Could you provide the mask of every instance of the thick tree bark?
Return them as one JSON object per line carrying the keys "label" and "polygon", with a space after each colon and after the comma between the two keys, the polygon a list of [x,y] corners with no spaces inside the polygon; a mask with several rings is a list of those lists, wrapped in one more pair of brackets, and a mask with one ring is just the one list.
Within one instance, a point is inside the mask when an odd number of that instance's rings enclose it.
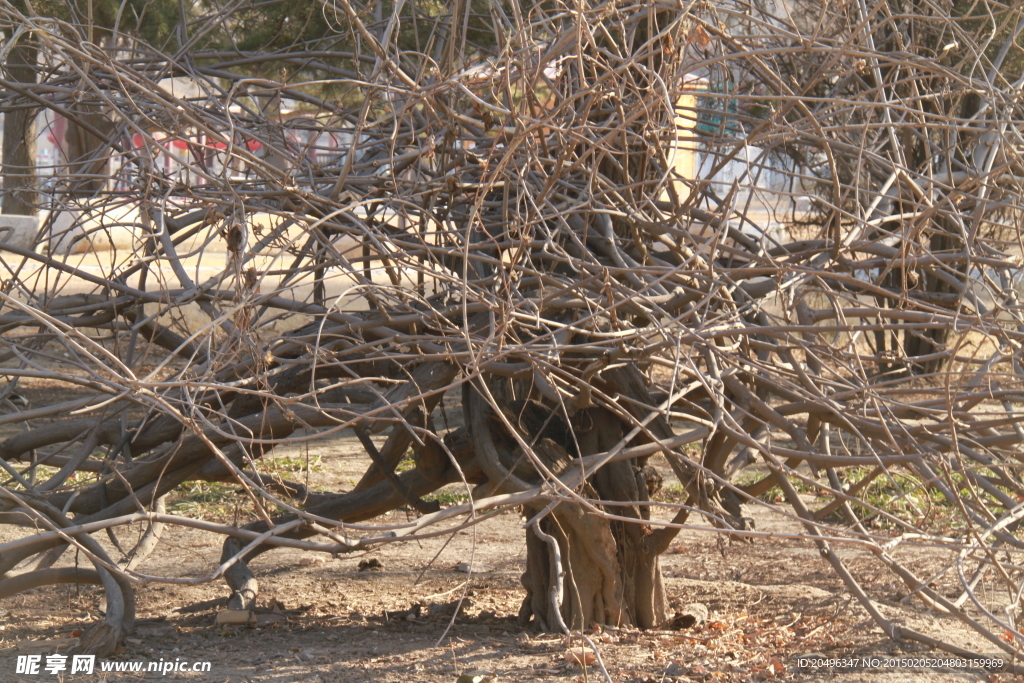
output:
{"label": "thick tree bark", "polygon": [[[647,501],[659,478],[653,471],[635,460],[613,462],[598,471],[584,489],[584,497],[609,501],[622,501],[623,505],[604,505],[604,510],[610,514],[637,520],[633,522],[610,520],[594,513],[577,504],[560,504],[541,524],[543,532],[553,536],[559,544],[565,588],[561,616],[570,629],[586,629],[596,625],[629,626],[652,629],[667,619],[667,602],[656,548],[650,543],[649,508],[634,503]],[[532,530],[527,529],[527,568],[521,579],[526,593],[519,615],[520,623],[527,625],[532,622],[542,630],[554,630],[557,624],[549,595],[553,578],[550,570],[551,558],[549,548]],[[614,447],[623,437],[622,425],[613,414],[601,408],[591,408],[574,415],[573,426],[582,456],[602,452]]]}
{"label": "thick tree bark", "polygon": [[97,105],[82,103],[71,108],[75,116],[69,119],[65,139],[65,152],[68,163],[69,192],[73,198],[86,199],[94,196],[104,189],[109,175],[109,155],[110,143],[109,136],[101,137],[95,133],[107,133],[111,128],[110,122],[101,112]]}
{"label": "thick tree bark", "polygon": [[[37,195],[35,187],[36,108],[27,104],[23,108],[9,110],[4,116],[2,173],[3,177],[3,190],[2,210],[3,214],[35,215],[37,211]],[[31,34],[26,33],[21,35],[10,50],[5,70],[7,78],[13,82],[31,86],[36,84],[36,68],[38,49]]]}
{"label": "thick tree bark", "polygon": [[[523,626],[531,623],[543,630],[556,630],[563,621],[570,629],[586,629],[596,625],[655,627],[666,619],[667,602],[658,560],[658,544],[650,542],[649,509],[643,505],[661,478],[640,459],[612,462],[596,472],[579,492],[587,499],[619,502],[599,506],[610,515],[635,521],[612,520],[578,503],[560,503],[540,523],[542,531],[558,543],[561,566],[554,567],[549,546],[529,527],[527,533],[527,568],[521,579],[527,591],[518,616]],[[488,383],[488,390],[502,411],[500,418],[475,389],[463,394],[476,457],[494,489],[507,491],[538,485],[540,466],[557,477],[574,467],[578,457],[611,451],[625,436],[620,418],[606,408],[590,407],[570,414],[531,398],[529,386],[511,386],[501,380]],[[563,604],[553,605],[551,588],[559,573],[563,573]],[[530,443],[539,463],[530,461],[517,438],[508,431],[506,422],[516,430],[523,442]],[[546,508],[542,502],[525,509],[531,517]]]}

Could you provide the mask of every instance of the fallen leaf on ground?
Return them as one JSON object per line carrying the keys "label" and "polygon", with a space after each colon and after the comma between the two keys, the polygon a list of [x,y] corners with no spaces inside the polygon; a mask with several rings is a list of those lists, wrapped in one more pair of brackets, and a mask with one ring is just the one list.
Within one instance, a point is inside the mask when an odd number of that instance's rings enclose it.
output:
{"label": "fallen leaf on ground", "polygon": [[[693,628],[702,624],[708,619],[709,612],[706,606],[700,603],[692,603],[685,606],[664,624],[661,628],[664,630],[679,630]],[[712,623],[711,627],[716,628]]]}
{"label": "fallen leaf on ground", "polygon": [[596,656],[592,651],[586,650],[570,650],[565,653],[564,658],[566,661],[580,666],[586,665],[588,666],[593,665],[596,661]]}

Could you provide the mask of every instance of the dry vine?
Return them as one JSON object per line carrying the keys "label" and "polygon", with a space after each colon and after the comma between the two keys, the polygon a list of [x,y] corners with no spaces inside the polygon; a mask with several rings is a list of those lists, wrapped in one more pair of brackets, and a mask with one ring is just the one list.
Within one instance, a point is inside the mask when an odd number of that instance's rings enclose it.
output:
{"label": "dry vine", "polygon": [[[0,546],[0,597],[50,582],[102,582],[110,609],[81,647],[104,653],[132,626],[134,586],[148,581],[228,581],[238,608],[251,606],[258,588],[246,562],[277,545],[335,554],[447,532],[520,506],[530,518],[522,622],[577,631],[598,623],[656,628],[667,616],[658,558],[694,514],[722,533],[760,537],[740,511],[774,486],[854,596],[888,634],[956,652],[941,634],[921,633],[882,613],[843,561],[848,549],[867,551],[905,583],[908,596],[960,619],[1005,653],[1018,652],[1024,576],[1018,527],[1024,515],[1022,312],[1015,283],[1021,268],[1021,84],[1021,10],[987,1],[960,17],[944,4],[860,0],[784,11],[744,4],[617,0],[570,4],[454,3],[448,14],[401,0],[389,6],[321,0],[344,48],[297,44],[267,52],[205,48],[202,36],[233,21],[228,9],[180,21],[177,50],[160,50],[123,31],[97,38],[82,20],[31,15],[0,2],[8,54],[31,42],[40,55],[28,81],[8,58],[0,106],[8,117],[45,107],[70,121],[65,161],[45,191],[50,212],[30,249],[5,243],[0,343],[5,377],[69,383],[90,395],[55,405],[7,408],[0,422],[24,428],[1,444],[0,523],[24,527],[26,536]],[[374,462],[352,491],[318,495],[267,475],[262,459],[276,447],[335,434],[351,428]],[[224,535],[223,564],[202,577],[149,577],[141,564],[167,523]],[[237,528],[166,514],[162,497],[192,480],[235,481],[247,490],[254,521]],[[153,533],[118,561],[92,535],[145,521]],[[659,479],[646,459],[661,453],[688,496],[685,505],[651,501]],[[474,487],[472,502],[440,510],[422,497],[454,481]],[[85,266],[79,251],[127,229],[134,241]],[[422,515],[394,528],[360,524],[405,504]],[[94,571],[51,568],[70,545],[93,561]],[[923,551],[939,559],[935,575],[917,576],[905,559]],[[679,175],[678,160],[697,148],[705,181]],[[39,183],[8,181],[7,194],[40,204]],[[195,91],[180,98],[159,84],[166,77],[186,78]],[[798,490],[807,487],[831,501],[813,510]],[[741,485],[739,475],[759,462],[769,474]],[[462,407],[462,419],[441,412],[444,397]],[[865,494],[880,482],[890,490],[883,500]],[[417,467],[395,471],[411,448]]]}

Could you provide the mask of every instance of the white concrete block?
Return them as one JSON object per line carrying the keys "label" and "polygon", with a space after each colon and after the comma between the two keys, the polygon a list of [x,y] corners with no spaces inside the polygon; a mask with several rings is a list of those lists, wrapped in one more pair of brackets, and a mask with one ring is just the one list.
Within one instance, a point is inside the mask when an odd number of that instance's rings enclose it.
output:
{"label": "white concrete block", "polygon": [[0,242],[24,249],[33,250],[39,227],[38,217],[31,216],[8,214],[0,214]]}
{"label": "white concrete block", "polygon": [[144,232],[139,220],[137,207],[127,206],[90,208],[83,211],[76,209],[60,211],[54,216],[49,233],[50,251],[59,254],[78,253],[124,249],[131,249],[138,245],[137,238]]}

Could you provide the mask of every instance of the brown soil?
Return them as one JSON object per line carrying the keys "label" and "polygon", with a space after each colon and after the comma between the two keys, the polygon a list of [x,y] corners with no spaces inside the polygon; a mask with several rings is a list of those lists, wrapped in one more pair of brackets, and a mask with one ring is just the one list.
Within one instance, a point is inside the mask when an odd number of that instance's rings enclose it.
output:
{"label": "brown soil", "polygon": [[[230,683],[327,683],[456,682],[461,675],[483,669],[503,681],[600,681],[600,673],[582,657],[580,641],[521,629],[516,619],[524,593],[519,581],[527,558],[525,536],[518,515],[508,514],[468,530],[411,543],[380,546],[370,554],[332,558],[286,549],[265,553],[251,564],[260,586],[256,626],[219,626],[214,623],[229,594],[222,580],[193,584],[151,583],[138,589],[138,628],[112,660],[127,662],[210,661],[211,673],[95,673],[91,676],[17,675],[15,670],[17,655],[66,652],[68,639],[99,618],[102,594],[97,586],[56,586],[27,592],[0,602],[0,682],[50,680],[104,682],[162,679]],[[709,619],[699,627],[676,631],[603,630],[591,635],[614,682],[756,681],[761,680],[840,681],[1009,681],[1006,675],[873,671],[843,674],[812,674],[797,670],[795,657],[815,652],[828,655],[914,653],[921,649],[891,643],[846,594],[832,571],[810,543],[783,539],[731,540],[705,530],[684,530],[662,561],[671,612],[691,603],[704,603]],[[368,465],[355,438],[342,436],[274,452],[283,476],[326,490],[348,490]],[[186,579],[204,576],[218,566],[222,537],[186,529],[168,528],[158,551],[138,569],[148,575]],[[221,490],[219,501],[176,500],[170,507],[188,505],[188,513],[220,521],[248,520],[243,497]],[[913,614],[913,624],[982,651],[992,651],[956,622],[922,610]],[[875,595],[890,595],[893,612],[905,593],[891,577],[851,554],[851,567],[860,577],[870,579]],[[760,531],[800,532],[796,523],[766,509],[746,509]],[[417,513],[397,510],[370,523],[395,524]],[[12,527],[0,527],[0,542],[18,537]],[[22,384],[22,391],[35,401],[42,389]],[[463,488],[449,486],[449,503],[465,493]],[[382,567],[360,571],[359,563],[373,559]],[[74,565],[76,558],[70,551],[57,566]],[[96,537],[118,558],[104,534]],[[465,574],[466,563],[473,563],[476,572]],[[129,531],[118,534],[130,546]],[[451,617],[461,598],[460,616]]]}

